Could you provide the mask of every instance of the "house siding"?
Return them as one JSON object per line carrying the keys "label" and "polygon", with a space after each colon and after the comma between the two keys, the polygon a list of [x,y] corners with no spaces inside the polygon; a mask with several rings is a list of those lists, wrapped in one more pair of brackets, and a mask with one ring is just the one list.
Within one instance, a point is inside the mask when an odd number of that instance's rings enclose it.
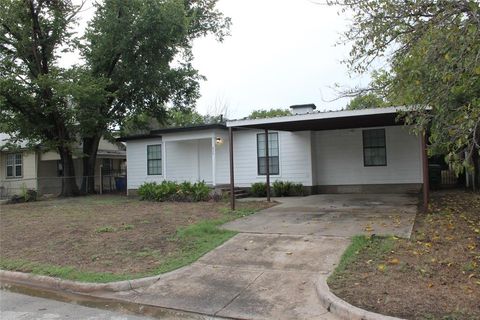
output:
{"label": "house siding", "polygon": [[[323,186],[396,184],[422,184],[422,169],[419,137],[409,134],[408,128],[401,126],[385,127],[386,133],[387,167],[364,167],[363,152],[362,129],[349,129],[341,130],[289,132],[279,131],[279,155],[280,175],[271,175],[271,181],[280,180],[301,183],[306,187]],[[183,181],[195,181],[204,180],[209,183],[213,183],[212,168],[212,143],[218,136],[223,142],[215,145],[215,185],[229,185],[229,140],[228,131],[219,129],[165,135],[160,138],[127,141],[128,189],[137,189],[143,182],[168,180]],[[234,130],[234,163],[235,183],[236,187],[250,187],[252,183],[265,181],[265,176],[257,174],[257,134],[265,132],[261,130]],[[163,176],[148,176],[146,170],[146,145],[163,143]]]}
{"label": "house siding", "polygon": [[[280,166],[279,175],[272,175],[270,180],[286,180],[305,184],[303,185],[312,186],[310,139],[310,132],[278,132],[279,138],[279,164]],[[239,187],[249,187],[252,183],[265,181],[265,175],[258,175],[257,164],[257,142],[256,138],[258,133],[262,133],[265,131],[257,130],[250,130],[246,131],[238,131],[234,133],[234,163],[235,185]],[[220,171],[216,182],[224,184],[229,184],[228,155],[228,138],[224,143],[225,149],[221,159],[226,159],[227,166]]]}
{"label": "house siding", "polygon": [[408,128],[404,126],[385,127],[387,160],[387,166],[364,167],[362,132],[365,128],[361,129],[332,130],[315,132],[314,142],[316,169],[316,185],[354,185],[377,184],[413,184],[422,183],[422,166],[420,144],[420,138],[408,132]]}
{"label": "house siding", "polygon": [[4,152],[0,152],[0,188],[0,192],[5,195],[20,194],[24,188],[29,189],[37,190],[37,153],[34,151],[21,151],[18,153],[22,153],[22,177],[18,178],[6,178],[6,158],[8,153]]}

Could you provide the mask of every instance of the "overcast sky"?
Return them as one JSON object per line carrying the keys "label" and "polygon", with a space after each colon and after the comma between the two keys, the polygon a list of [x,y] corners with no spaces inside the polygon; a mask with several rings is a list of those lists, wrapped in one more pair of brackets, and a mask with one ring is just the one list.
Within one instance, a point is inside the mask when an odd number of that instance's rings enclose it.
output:
{"label": "overcast sky", "polygon": [[[347,17],[338,15],[336,8],[320,5],[308,0],[219,0],[218,5],[222,12],[232,18],[231,36],[226,38],[223,43],[217,42],[213,37],[199,39],[194,42],[195,67],[208,79],[201,83],[201,97],[198,101],[197,110],[203,114],[214,111],[215,107],[227,105],[230,119],[247,116],[253,109],[284,108],[294,104],[315,103],[318,110],[336,110],[344,107],[348,101],[344,99],[328,102],[337,96],[332,88],[336,83],[346,86],[352,86],[366,84],[367,78],[349,77],[346,66],[341,64],[341,60],[348,56],[349,47],[342,45],[336,46],[341,32],[345,30],[348,24]],[[84,7],[83,20],[80,29],[94,12],[89,3]]]}

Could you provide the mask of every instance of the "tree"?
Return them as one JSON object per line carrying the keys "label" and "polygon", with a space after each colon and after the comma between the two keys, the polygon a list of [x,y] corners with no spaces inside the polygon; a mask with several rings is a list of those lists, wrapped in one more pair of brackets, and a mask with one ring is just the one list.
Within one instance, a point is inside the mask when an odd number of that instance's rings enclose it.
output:
{"label": "tree", "polygon": [[[2,9],[0,13],[0,119],[4,130],[16,139],[28,140],[58,150],[62,161],[66,180],[62,193],[66,196],[79,193],[74,178],[73,155],[75,146],[82,142],[84,162],[83,176],[93,176],[99,142],[102,136],[111,137],[112,131],[121,126],[124,121],[140,114],[147,114],[164,122],[166,115],[166,105],[172,104],[181,109],[191,107],[198,96],[198,81],[203,78],[191,64],[193,58],[191,47],[193,39],[209,34],[215,34],[220,41],[227,35],[230,23],[215,7],[217,0],[167,0],[163,1],[145,0],[106,0],[95,5],[96,13],[84,36],[80,37],[72,31],[76,16],[81,7],[73,5],[71,1],[16,0],[0,0]],[[78,50],[83,58],[82,63],[70,68],[60,68],[59,62],[62,51]],[[89,185],[84,180],[82,188],[85,192],[93,191],[93,179],[88,179]]]}
{"label": "tree", "polygon": [[[191,108],[199,95],[198,81],[204,78],[191,65],[193,57],[191,49],[193,39],[213,33],[220,42],[228,33],[230,20],[226,18],[215,8],[217,0],[171,0],[163,1],[141,0],[130,1],[116,0],[106,0],[96,4],[96,13],[87,30],[82,46],[82,54],[86,64],[78,83],[94,84],[103,95],[102,99],[86,102],[84,94],[78,99],[82,129],[84,160],[84,175],[93,175],[99,140],[112,129],[123,124],[125,120],[145,113],[165,123],[168,103],[172,103],[176,109]],[[84,190],[93,190],[93,185],[87,187],[84,182]]]}
{"label": "tree", "polygon": [[377,108],[384,107],[386,104],[384,100],[380,97],[373,93],[368,93],[364,94],[361,94],[356,96],[348,103],[347,108],[349,110],[354,110],[372,108]]}
{"label": "tree", "polygon": [[37,141],[53,149],[57,150],[60,156],[66,178],[63,185],[62,194],[68,196],[78,194],[78,189],[75,183],[75,170],[73,165],[72,146],[76,139],[76,124],[72,115],[73,111],[69,103],[69,93],[71,86],[69,71],[60,67],[58,63],[59,58],[58,54],[61,49],[73,47],[71,28],[80,7],[74,5],[69,1],[29,1],[0,0],[0,23],[0,121],[3,130],[17,140],[25,139],[33,143]]}
{"label": "tree", "polygon": [[255,110],[247,117],[250,119],[258,119],[274,117],[291,115],[291,114],[290,110],[286,109],[276,108],[278,109],[273,108],[272,109],[266,110]]}
{"label": "tree", "polygon": [[459,172],[465,169],[474,171],[479,182],[478,158],[480,147],[480,59],[480,6],[478,1],[468,0],[430,0],[397,2],[392,0],[343,0],[330,2],[353,12],[353,22],[343,41],[352,42],[350,57],[347,61],[351,69],[357,72],[365,72],[372,68],[374,61],[381,57],[389,63],[389,68],[380,72],[381,76],[372,83],[372,88],[394,104],[411,106],[412,112],[405,114],[406,123],[414,126],[417,132],[429,129],[429,154],[446,154],[446,160]]}

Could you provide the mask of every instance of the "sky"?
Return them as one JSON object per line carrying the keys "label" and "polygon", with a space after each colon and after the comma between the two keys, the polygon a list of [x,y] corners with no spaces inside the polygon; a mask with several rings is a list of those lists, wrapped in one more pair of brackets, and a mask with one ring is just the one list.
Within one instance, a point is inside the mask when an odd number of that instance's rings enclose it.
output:
{"label": "sky", "polygon": [[[225,106],[230,119],[246,117],[252,110],[276,108],[286,108],[296,104],[315,103],[318,111],[337,110],[346,107],[348,99],[335,99],[339,95],[334,89],[335,83],[345,87],[368,85],[368,77],[350,76],[346,66],[340,62],[348,56],[349,45],[338,45],[341,34],[348,26],[348,17],[337,14],[338,8],[318,4],[308,0],[219,0],[218,7],[224,14],[232,19],[231,34],[221,43],[210,37],[195,40],[193,47],[194,65],[207,80],[200,83],[201,98],[197,101],[197,110],[202,114],[219,112]],[[82,20],[78,29],[80,33],[94,12],[91,3],[87,2],[82,13]],[[72,56],[66,56],[65,60],[73,60]]]}

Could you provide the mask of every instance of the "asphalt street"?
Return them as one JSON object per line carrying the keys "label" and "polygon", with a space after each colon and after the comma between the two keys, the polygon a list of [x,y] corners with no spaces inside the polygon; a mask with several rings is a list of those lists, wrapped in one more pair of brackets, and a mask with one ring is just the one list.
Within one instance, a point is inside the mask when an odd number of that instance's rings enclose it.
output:
{"label": "asphalt street", "polygon": [[69,303],[61,302],[53,300],[36,297],[0,290],[0,319],[5,320],[52,320],[61,319],[104,320],[145,320],[154,318],[131,315],[99,309],[91,308]]}

